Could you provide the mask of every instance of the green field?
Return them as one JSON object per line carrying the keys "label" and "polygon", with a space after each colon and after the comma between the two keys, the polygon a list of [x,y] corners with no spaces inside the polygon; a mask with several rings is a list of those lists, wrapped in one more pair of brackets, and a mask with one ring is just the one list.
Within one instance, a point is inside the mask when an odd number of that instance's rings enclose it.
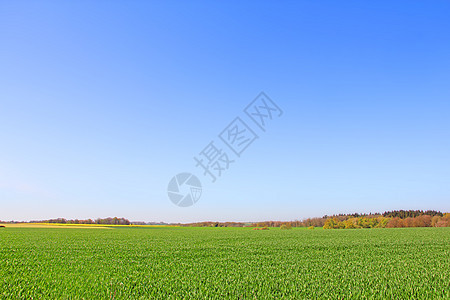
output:
{"label": "green field", "polygon": [[450,228],[421,228],[340,230],[306,229],[255,231],[248,228],[129,228],[118,227],[108,230],[69,228],[0,228],[0,299],[224,299],[312,299],[316,298],[337,299],[347,298],[392,299],[450,299]]}

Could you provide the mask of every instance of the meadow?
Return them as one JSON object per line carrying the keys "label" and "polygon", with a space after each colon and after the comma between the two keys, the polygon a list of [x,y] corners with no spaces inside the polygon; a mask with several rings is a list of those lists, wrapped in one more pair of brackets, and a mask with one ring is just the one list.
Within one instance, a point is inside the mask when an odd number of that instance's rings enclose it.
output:
{"label": "meadow", "polygon": [[291,230],[272,229],[257,231],[246,228],[123,227],[114,227],[110,230],[98,230],[94,228],[12,227],[0,228],[0,299],[9,299],[314,299],[318,298],[333,299],[353,298],[374,299],[450,299],[450,228],[413,228],[334,230],[296,228]]}

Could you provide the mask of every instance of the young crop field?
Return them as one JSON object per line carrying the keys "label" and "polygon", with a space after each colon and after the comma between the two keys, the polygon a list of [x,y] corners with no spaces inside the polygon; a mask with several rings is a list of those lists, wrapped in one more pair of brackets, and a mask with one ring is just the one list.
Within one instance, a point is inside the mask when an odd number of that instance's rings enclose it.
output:
{"label": "young crop field", "polygon": [[256,231],[246,228],[114,227],[110,230],[98,230],[91,228],[7,228],[0,228],[0,299],[286,299],[313,299],[317,298],[336,299],[348,298],[393,299],[450,299],[450,228],[421,228],[349,230],[298,229],[286,230],[273,229]]}

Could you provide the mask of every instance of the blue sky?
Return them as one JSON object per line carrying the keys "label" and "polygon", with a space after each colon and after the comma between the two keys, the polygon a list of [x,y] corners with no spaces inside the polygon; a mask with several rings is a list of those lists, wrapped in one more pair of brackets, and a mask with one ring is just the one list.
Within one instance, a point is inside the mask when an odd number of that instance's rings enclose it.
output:
{"label": "blue sky", "polygon": [[[450,18],[450,3],[446,1],[285,1],[224,2],[140,1],[1,1],[0,10],[0,220],[25,220],[62,217],[83,218],[118,216],[134,220],[180,222],[211,220],[225,221],[290,220],[335,213],[374,212],[397,209],[433,209],[450,212]],[[256,130],[259,137],[214,184],[195,165],[193,158],[237,116],[245,116],[242,111],[263,90],[285,113],[269,124],[266,133]],[[192,207],[180,208],[168,200],[167,185],[171,178],[181,172],[194,172],[203,183],[202,198]]]}

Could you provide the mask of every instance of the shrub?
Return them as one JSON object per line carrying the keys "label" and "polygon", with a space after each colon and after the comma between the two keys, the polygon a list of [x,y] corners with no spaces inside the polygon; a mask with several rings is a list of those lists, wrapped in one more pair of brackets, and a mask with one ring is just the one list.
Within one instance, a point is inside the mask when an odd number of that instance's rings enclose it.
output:
{"label": "shrub", "polygon": [[335,217],[334,218],[330,218],[326,221],[324,226],[322,227],[325,229],[341,229],[345,228],[345,227],[344,223],[340,221]]}
{"label": "shrub", "polygon": [[284,224],[283,223],[280,227],[281,230],[285,230],[292,229],[291,225],[288,223]]}
{"label": "shrub", "polygon": [[436,224],[439,222],[441,218],[439,216],[435,216],[433,217],[432,218],[431,225],[432,227],[436,227]]}
{"label": "shrub", "polygon": [[450,225],[448,221],[444,220],[440,220],[440,221],[436,223],[435,227],[449,227],[449,225]]}
{"label": "shrub", "polygon": [[251,229],[254,230],[268,230],[270,229],[266,226],[265,226],[261,228],[256,228],[258,227]]}

